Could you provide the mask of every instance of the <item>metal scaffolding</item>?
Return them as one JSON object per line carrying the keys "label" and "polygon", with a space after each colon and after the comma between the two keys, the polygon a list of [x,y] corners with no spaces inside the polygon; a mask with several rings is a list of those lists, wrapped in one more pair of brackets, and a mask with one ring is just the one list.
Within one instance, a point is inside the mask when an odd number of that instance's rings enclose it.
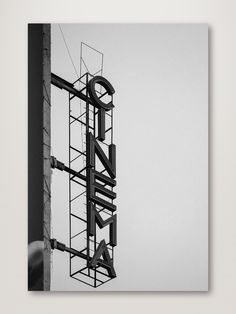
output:
{"label": "metal scaffolding", "polygon": [[[81,253],[86,252],[87,257],[87,261],[83,261],[82,265],[78,267],[79,262],[81,263],[75,255],[71,254],[70,257],[70,276],[77,280],[84,281],[88,284],[97,287],[110,279],[108,275],[101,271],[99,266],[93,270],[88,267],[89,261],[98,247],[96,227],[94,236],[89,236],[87,226],[88,219],[87,212],[88,197],[86,193],[86,186],[83,180],[79,180],[75,175],[69,174],[69,207],[70,219],[69,224],[70,228],[70,248],[75,248]],[[82,112],[76,114],[76,108],[75,103],[79,101],[71,93],[69,96],[69,168],[74,168],[75,163],[78,173],[86,176],[87,165],[83,163],[87,156],[86,151],[86,135],[90,130],[96,139],[97,137],[96,126],[96,118],[98,114],[98,109],[97,109],[87,101],[82,101],[86,104],[82,108]],[[73,84],[80,82],[83,86],[81,90],[88,98],[88,92],[86,87],[89,79],[93,77],[90,73],[86,73]],[[110,134],[110,139],[107,135],[105,140],[102,145],[108,145],[112,143],[113,137],[112,127],[108,127],[105,132]],[[76,125],[81,129],[81,144],[79,147],[75,140],[78,128]],[[109,213],[105,208],[95,205],[98,211],[107,215],[113,215],[113,213]],[[107,117],[111,120],[110,124],[113,125],[113,110],[111,110],[111,114],[106,112]],[[113,248],[108,245],[110,251],[113,260]],[[101,97],[106,96],[99,91],[98,91]],[[99,171],[102,174],[105,170],[104,168]],[[87,276],[87,282],[85,279]]]}
{"label": "metal scaffolding", "polygon": [[[101,76],[103,72],[103,54],[84,43],[81,43],[80,76],[75,82],[70,83],[52,73],[52,84],[69,92],[69,110],[68,114],[69,134],[69,163],[68,168],[54,157],[52,157],[52,167],[69,172],[69,247],[68,247],[54,239],[51,240],[52,247],[69,253],[69,275],[74,279],[96,288],[114,278],[108,271],[106,263],[100,258],[95,266],[91,267],[91,263],[94,255],[104,241],[112,262],[114,257],[114,246],[106,239],[110,239],[106,230],[102,229],[98,232],[98,226],[103,229],[104,223],[100,225],[95,224],[93,234],[90,233],[88,228],[89,212],[89,206],[92,204],[104,221],[113,216],[113,211],[109,211],[104,207],[94,203],[89,199],[88,190],[88,174],[89,168],[87,151],[88,137],[89,132],[93,135],[95,139],[99,139],[98,128],[98,117],[100,113],[99,109],[95,106],[89,96],[88,89],[88,82],[99,72]],[[89,72],[83,56],[83,44],[102,55],[101,68],[93,74]],[[97,157],[96,159],[96,172],[98,175],[99,185],[106,188],[107,196],[103,193],[103,200],[109,203],[113,204],[113,200],[109,195],[113,193],[113,185],[109,184],[103,180],[107,171]],[[104,151],[108,151],[109,145],[113,144],[113,108],[109,112],[105,112],[106,124],[105,131],[106,137],[100,143]],[[107,91],[101,85],[98,91],[96,90],[99,99],[106,101],[108,95]],[[82,66],[83,64],[87,72],[82,73]]]}

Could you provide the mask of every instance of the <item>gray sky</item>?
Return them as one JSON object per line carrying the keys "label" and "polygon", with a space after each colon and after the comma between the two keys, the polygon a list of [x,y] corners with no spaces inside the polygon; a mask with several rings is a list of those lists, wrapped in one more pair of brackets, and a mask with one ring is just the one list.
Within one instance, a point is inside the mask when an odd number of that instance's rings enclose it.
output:
{"label": "gray sky", "polygon": [[[104,75],[113,85],[116,91],[114,98],[114,141],[117,146],[117,197],[116,201],[118,220],[118,244],[115,250],[115,267],[118,277],[96,290],[157,290],[161,291],[180,290],[206,290],[208,285],[208,92],[208,59],[207,26],[186,24],[181,25],[149,24],[145,25],[103,24],[62,24],[63,31],[76,66],[79,72],[80,43],[83,41],[104,53]],[[52,154],[68,165],[68,93],[52,87]],[[64,173],[54,170],[52,180],[52,215],[53,237],[68,245],[68,176]],[[53,251],[52,290],[95,290],[84,285],[69,277],[69,258],[67,253]],[[76,76],[67,53],[58,25],[52,25],[52,71],[68,81],[74,81]]]}

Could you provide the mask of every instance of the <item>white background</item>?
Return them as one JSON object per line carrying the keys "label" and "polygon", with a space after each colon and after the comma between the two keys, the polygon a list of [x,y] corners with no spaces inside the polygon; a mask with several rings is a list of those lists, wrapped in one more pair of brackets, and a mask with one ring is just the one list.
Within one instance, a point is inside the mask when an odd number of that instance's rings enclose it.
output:
{"label": "white background", "polygon": [[[236,218],[235,209],[235,106],[236,40],[235,1],[202,1],[147,1],[140,3],[133,1],[120,1],[112,4],[108,1],[92,2],[68,1],[8,1],[1,1],[1,88],[2,92],[1,113],[1,142],[2,148],[1,161],[2,169],[1,192],[1,237],[2,241],[1,276],[1,311],[7,313],[42,313],[42,311],[62,313],[75,311],[104,313],[112,309],[113,313],[127,312],[170,313],[235,313],[236,304],[235,297],[235,268],[236,262],[235,243],[236,235],[235,222]],[[86,21],[111,22],[169,22],[208,23],[210,27],[210,220],[210,292],[201,293],[127,293],[86,294],[70,293],[31,293],[27,292],[27,186],[27,22],[84,22]]]}

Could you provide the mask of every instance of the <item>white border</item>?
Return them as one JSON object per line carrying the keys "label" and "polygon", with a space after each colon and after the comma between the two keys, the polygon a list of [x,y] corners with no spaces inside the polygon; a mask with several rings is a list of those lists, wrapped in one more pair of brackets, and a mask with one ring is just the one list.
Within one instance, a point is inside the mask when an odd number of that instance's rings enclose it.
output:
{"label": "white border", "polygon": [[[48,1],[2,0],[0,5],[1,47],[0,51],[1,69],[0,83],[2,95],[1,104],[1,173],[1,259],[0,266],[2,271],[1,280],[1,310],[6,313],[34,313],[51,312],[59,314],[71,312],[102,313],[106,312],[119,313],[179,313],[183,314],[206,313],[235,313],[236,309],[235,287],[236,269],[236,252],[235,248],[236,230],[235,226],[236,216],[235,204],[236,152],[235,145],[236,123],[235,62],[236,48],[236,2],[229,0],[196,0],[162,1],[154,0],[138,1],[120,0],[115,2],[107,1],[54,0]],[[182,23],[208,23],[210,28],[210,182],[210,291],[206,293],[104,293],[99,294],[73,293],[27,293],[27,142],[27,22],[141,22]]]}

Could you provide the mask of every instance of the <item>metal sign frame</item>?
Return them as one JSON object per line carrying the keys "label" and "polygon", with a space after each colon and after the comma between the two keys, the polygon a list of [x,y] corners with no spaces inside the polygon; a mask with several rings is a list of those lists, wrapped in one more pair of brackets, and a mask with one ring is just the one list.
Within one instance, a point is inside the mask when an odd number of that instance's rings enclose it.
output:
{"label": "metal sign frame", "polygon": [[[114,267],[114,248],[117,244],[117,217],[115,213],[116,207],[113,203],[116,197],[116,193],[113,190],[116,185],[116,147],[113,142],[113,95],[115,91],[112,85],[102,76],[94,76],[87,72],[73,83],[67,81],[52,73],[51,76],[51,83],[58,88],[69,91],[69,167],[52,156],[51,159],[51,167],[64,171],[69,172],[69,247],[59,242],[55,239],[51,239],[51,248],[70,253],[70,269],[69,273],[71,277],[90,286],[95,288],[116,277],[116,273]],[[81,127],[81,139],[85,147],[78,147],[77,142],[73,139],[78,137],[78,129],[76,125]],[[84,109],[78,114],[74,108],[78,108],[78,104],[73,103],[79,100],[84,103]],[[107,230],[109,229],[108,238],[99,237],[99,231]],[[110,101],[108,102],[103,100],[109,95]],[[86,165],[80,161],[86,158]],[[81,88],[77,89],[78,82]],[[99,84],[100,89],[96,88]]]}

